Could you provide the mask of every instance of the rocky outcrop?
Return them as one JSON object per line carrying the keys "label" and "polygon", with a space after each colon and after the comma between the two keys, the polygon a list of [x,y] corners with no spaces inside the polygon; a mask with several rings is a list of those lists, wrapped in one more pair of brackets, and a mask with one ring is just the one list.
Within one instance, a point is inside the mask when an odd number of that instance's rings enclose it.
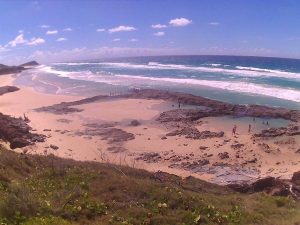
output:
{"label": "rocky outcrop", "polygon": [[227,185],[227,186],[236,191],[244,193],[265,192],[271,195],[280,196],[290,196],[296,199],[300,199],[300,171],[294,173],[291,180],[275,178],[273,177],[267,177],[259,179],[251,183],[246,182],[242,183],[235,183]]}
{"label": "rocky outcrop", "polygon": [[218,154],[218,155],[220,159],[225,159],[229,158],[229,153],[227,152],[222,152]]}
{"label": "rocky outcrop", "polygon": [[296,172],[295,172],[292,177],[291,181],[296,184],[299,185],[300,185],[300,171]]}
{"label": "rocky outcrop", "polygon": [[81,131],[77,131],[75,134],[79,136],[86,136],[90,137],[97,136],[101,137],[102,140],[107,140],[108,144],[121,143],[135,139],[135,135],[131,133],[129,133],[121,129],[112,127],[114,125],[112,124],[101,124],[93,123],[91,124],[85,124],[86,129],[85,129]]}
{"label": "rocky outcrop", "polygon": [[276,128],[270,128],[266,130],[262,130],[260,133],[252,135],[255,137],[274,137],[286,135],[289,136],[300,135],[300,127],[296,125],[289,125],[291,126]]}
{"label": "rocky outcrop", "polygon": [[20,65],[22,67],[31,67],[41,65],[35,61],[31,61]]}
{"label": "rocky outcrop", "polygon": [[202,118],[210,116],[214,116],[215,115],[207,111],[205,111],[194,109],[175,109],[173,110],[172,110],[161,113],[157,119],[157,121],[164,123],[169,122],[192,122]]}
{"label": "rocky outcrop", "polygon": [[186,138],[195,139],[200,139],[215,138],[219,138],[224,136],[224,132],[220,132],[202,131],[200,132],[197,128],[193,127],[186,127],[180,130],[176,130],[166,134],[166,136],[185,136]]}
{"label": "rocky outcrop", "polygon": [[35,111],[40,112],[47,112],[55,114],[62,115],[76,112],[80,112],[83,111],[83,110],[71,107],[64,103],[59,103],[61,104],[57,104],[50,106],[43,107],[36,109],[35,110]]}
{"label": "rocky outcrop", "polygon": [[0,75],[7,74],[18,73],[23,71],[24,69],[25,71],[25,68],[21,66],[9,66],[1,64],[0,65]]}
{"label": "rocky outcrop", "polygon": [[[135,90],[131,93],[123,96],[135,98],[154,99],[159,99],[171,101],[176,102],[180,101],[181,104],[193,105],[198,106],[202,106],[206,107],[204,110],[207,114],[208,111],[210,116],[223,115],[245,116],[256,117],[277,118],[281,118],[293,121],[300,121],[300,110],[291,110],[283,108],[271,107],[260,105],[237,105],[223,102],[189,94],[185,93],[177,92],[172,92],[163,90],[146,89],[142,90]],[[204,111],[199,109],[199,114]]]}
{"label": "rocky outcrop", "polygon": [[137,120],[133,120],[130,122],[130,126],[138,126],[142,124]]}
{"label": "rocky outcrop", "polygon": [[300,110],[291,110],[283,108],[270,107],[259,105],[237,105],[223,102],[189,94],[178,92],[172,92],[161,90],[148,89],[138,90],[135,89],[129,93],[115,96],[101,95],[83,99],[78,101],[70,102],[65,102],[51,106],[40,108],[39,111],[47,111],[52,113],[61,114],[76,112],[75,108],[68,109],[72,106],[86,104],[102,100],[124,98],[152,99],[156,99],[176,102],[180,101],[181,104],[201,106],[201,109],[177,109],[168,111],[163,113],[159,116],[158,121],[162,122],[181,121],[183,120],[194,121],[200,118],[211,116],[221,116],[225,115],[257,117],[276,118],[281,118],[297,122],[300,121]]}
{"label": "rocky outcrop", "polygon": [[155,163],[159,162],[163,160],[161,155],[159,153],[153,152],[144,152],[146,153],[142,153],[137,157],[134,159],[137,160],[143,161],[147,163]]}
{"label": "rocky outcrop", "polygon": [[9,142],[12,149],[24,147],[35,143],[36,142],[42,142],[45,140],[45,136],[39,134],[31,133],[31,127],[21,118],[16,118],[9,116],[0,113],[0,138],[1,140]]}
{"label": "rocky outcrop", "polygon": [[7,93],[14,92],[19,90],[19,88],[14,86],[3,86],[1,87],[0,88],[0,95],[3,95]]}

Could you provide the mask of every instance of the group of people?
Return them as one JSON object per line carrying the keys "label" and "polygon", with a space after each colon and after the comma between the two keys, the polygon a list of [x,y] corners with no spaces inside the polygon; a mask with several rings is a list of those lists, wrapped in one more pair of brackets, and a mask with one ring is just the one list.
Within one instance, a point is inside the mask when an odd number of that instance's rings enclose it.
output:
{"label": "group of people", "polygon": [[[232,135],[235,135],[237,130],[237,125],[234,125],[233,129],[232,130]],[[252,129],[252,125],[250,124],[249,123],[248,130],[249,135],[250,134]]]}
{"label": "group of people", "polygon": [[[234,126],[232,130],[232,135],[235,135],[237,130],[237,125],[234,125]],[[248,126],[248,133],[250,134],[252,130],[252,126],[250,123]],[[266,122],[264,121],[263,120],[262,124],[265,125],[269,126],[269,122],[267,120]],[[253,117],[253,121],[255,121],[255,117]]]}

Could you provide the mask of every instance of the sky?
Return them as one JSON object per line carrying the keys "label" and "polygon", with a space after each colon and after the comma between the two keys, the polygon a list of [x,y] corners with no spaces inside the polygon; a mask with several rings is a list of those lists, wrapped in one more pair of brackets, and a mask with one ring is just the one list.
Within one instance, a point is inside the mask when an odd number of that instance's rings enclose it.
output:
{"label": "sky", "polygon": [[0,63],[15,65],[31,60],[36,60],[43,63],[70,61],[128,56],[196,54],[203,55],[246,55],[300,58],[300,0],[294,0],[194,0],[36,0],[0,0]]}

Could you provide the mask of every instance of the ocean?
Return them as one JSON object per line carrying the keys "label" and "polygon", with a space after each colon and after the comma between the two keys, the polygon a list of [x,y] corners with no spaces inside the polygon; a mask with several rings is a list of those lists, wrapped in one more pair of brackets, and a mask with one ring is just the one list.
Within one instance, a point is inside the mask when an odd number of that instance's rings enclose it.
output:
{"label": "ocean", "polygon": [[75,62],[62,62],[39,66],[33,69],[22,72],[14,82],[18,84],[25,84],[33,87],[39,91],[60,94],[65,94],[91,96],[99,94],[113,94],[123,93],[134,88],[151,88],[185,92],[231,103],[246,104],[260,104],[278,107],[285,107],[293,109],[300,109],[300,59],[294,59],[259,57],[232,56],[152,56],[150,57],[137,57],[81,61]]}

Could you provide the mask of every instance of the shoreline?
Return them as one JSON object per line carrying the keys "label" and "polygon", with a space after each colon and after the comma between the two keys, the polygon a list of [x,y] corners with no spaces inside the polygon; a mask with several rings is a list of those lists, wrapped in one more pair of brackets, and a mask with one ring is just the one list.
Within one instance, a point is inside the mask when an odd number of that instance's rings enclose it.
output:
{"label": "shoreline", "polygon": [[[204,180],[221,184],[227,184],[234,180],[238,181],[253,180],[264,176],[289,177],[296,171],[300,161],[300,154],[295,153],[300,146],[299,140],[293,136],[288,137],[282,136],[266,139],[259,137],[253,139],[252,134],[248,134],[246,124],[237,119],[238,133],[237,137],[233,137],[226,118],[220,120],[216,123],[213,116],[229,115],[252,116],[265,115],[299,121],[300,116],[296,110],[289,110],[281,108],[276,111],[272,108],[263,106],[241,107],[199,97],[195,98],[188,94],[148,90],[141,92],[137,91],[123,96],[101,96],[83,99],[79,96],[71,96],[44,94],[27,87],[21,87],[19,91],[9,93],[1,97],[0,112],[17,117],[25,115],[30,119],[29,125],[33,128],[33,132],[43,134],[47,137],[45,142],[16,150],[22,152],[47,155],[52,153],[58,156],[83,161],[92,161],[107,162],[140,168],[155,172],[159,170],[185,177],[191,175]],[[180,96],[181,105],[202,105],[206,107],[214,107],[218,110],[204,112],[193,109],[177,109],[176,99]],[[209,135],[223,131],[223,137],[191,138],[187,137],[192,134],[196,136],[205,131],[209,131]],[[11,85],[13,81],[12,75],[1,75],[0,80],[1,85]],[[183,132],[173,136],[168,134],[175,130]],[[197,130],[182,131],[185,127],[192,127]],[[137,125],[132,124],[132,121],[139,121]],[[280,151],[276,151],[279,145]],[[57,106],[53,110],[53,105]]]}

